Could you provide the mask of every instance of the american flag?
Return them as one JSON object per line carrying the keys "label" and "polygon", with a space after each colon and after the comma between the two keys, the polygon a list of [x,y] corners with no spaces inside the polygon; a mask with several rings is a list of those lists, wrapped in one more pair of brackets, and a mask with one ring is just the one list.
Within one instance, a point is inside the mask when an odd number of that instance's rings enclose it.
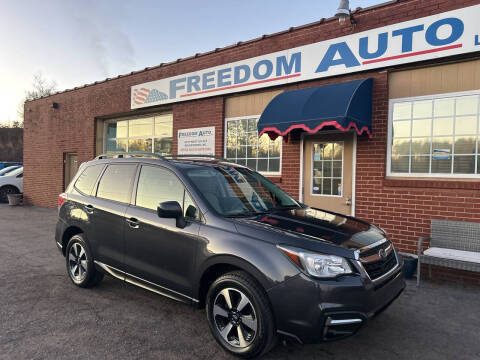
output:
{"label": "american flag", "polygon": [[166,94],[155,89],[151,90],[143,87],[138,89],[134,89],[133,96],[133,101],[136,105],[140,105],[159,101],[168,99],[168,96]]}

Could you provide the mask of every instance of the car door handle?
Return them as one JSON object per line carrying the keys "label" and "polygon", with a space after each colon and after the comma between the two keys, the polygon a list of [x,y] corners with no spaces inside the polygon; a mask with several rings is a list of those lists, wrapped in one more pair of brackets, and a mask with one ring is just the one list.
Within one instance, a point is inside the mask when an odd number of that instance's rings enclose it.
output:
{"label": "car door handle", "polygon": [[128,223],[130,227],[135,229],[139,228],[139,221],[135,218],[131,217],[133,218],[127,218],[126,221]]}
{"label": "car door handle", "polygon": [[91,205],[86,205],[85,207],[85,211],[90,214],[92,214],[94,211],[94,207]]}

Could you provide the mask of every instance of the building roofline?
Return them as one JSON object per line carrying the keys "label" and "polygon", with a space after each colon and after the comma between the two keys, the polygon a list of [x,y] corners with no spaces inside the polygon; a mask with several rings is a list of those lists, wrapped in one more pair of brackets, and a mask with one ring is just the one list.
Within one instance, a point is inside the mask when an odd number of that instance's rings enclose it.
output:
{"label": "building roofline", "polygon": [[[179,58],[176,60],[156,65],[139,70],[136,70],[126,74],[121,74],[117,76],[108,78],[91,83],[87,83],[76,87],[55,92],[55,93],[31,100],[25,101],[25,104],[57,95],[93,86],[115,80],[146,72],[151,70],[173,65],[183,62],[217,53],[257,42],[269,38],[271,38],[292,32],[334,21],[338,21],[335,16],[328,18],[322,18],[317,21],[293,27],[277,32],[271,34],[267,34],[245,41],[239,41],[233,44],[207,51],[183,58]],[[363,8],[359,7],[352,11],[352,14],[356,15],[360,14],[381,8],[414,0],[391,0],[379,4]]]}

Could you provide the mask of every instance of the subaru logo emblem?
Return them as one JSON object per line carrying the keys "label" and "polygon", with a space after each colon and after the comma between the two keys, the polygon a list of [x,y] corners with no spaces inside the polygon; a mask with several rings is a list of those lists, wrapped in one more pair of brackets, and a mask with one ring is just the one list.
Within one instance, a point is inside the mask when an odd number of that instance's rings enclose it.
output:
{"label": "subaru logo emblem", "polygon": [[383,259],[385,259],[387,255],[386,250],[384,249],[380,249],[378,253],[379,257]]}

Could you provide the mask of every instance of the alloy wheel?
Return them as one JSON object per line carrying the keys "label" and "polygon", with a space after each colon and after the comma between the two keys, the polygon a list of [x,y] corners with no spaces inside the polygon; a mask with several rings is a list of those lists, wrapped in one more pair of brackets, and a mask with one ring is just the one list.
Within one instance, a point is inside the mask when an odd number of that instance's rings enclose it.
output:
{"label": "alloy wheel", "polygon": [[232,346],[239,348],[244,348],[250,345],[254,340],[257,333],[258,321],[252,302],[242,291],[234,288],[225,288],[216,295],[213,307],[213,316],[215,325],[217,330],[225,341]]}
{"label": "alloy wheel", "polygon": [[77,282],[80,282],[84,280],[87,274],[87,258],[85,250],[81,244],[76,241],[70,248],[68,256],[68,266],[71,277]]}

